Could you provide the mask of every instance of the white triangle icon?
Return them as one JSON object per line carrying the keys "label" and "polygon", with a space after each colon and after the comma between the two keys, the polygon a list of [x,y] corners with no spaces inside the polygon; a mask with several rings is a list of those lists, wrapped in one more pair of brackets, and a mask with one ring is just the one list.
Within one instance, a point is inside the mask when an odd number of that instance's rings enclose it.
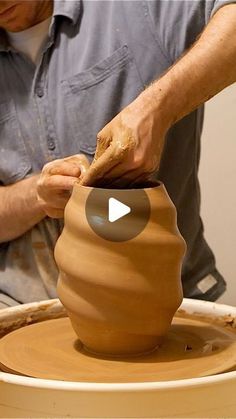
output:
{"label": "white triangle icon", "polygon": [[114,198],[109,198],[108,215],[109,222],[114,222],[123,217],[131,212],[131,208],[118,200]]}

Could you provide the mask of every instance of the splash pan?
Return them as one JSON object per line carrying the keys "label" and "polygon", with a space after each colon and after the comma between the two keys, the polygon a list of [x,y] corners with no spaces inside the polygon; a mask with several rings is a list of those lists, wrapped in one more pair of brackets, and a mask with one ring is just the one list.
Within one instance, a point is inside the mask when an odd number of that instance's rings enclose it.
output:
{"label": "splash pan", "polygon": [[236,308],[224,305],[194,300],[185,299],[175,318],[167,340],[161,347],[151,354],[141,357],[117,359],[104,358],[88,353],[84,350],[70,326],[66,313],[58,300],[54,300],[29,304],[0,311],[0,361],[5,371],[0,372],[0,417],[36,417],[119,418],[178,418],[182,417],[197,418],[236,417],[236,370],[235,366]]}

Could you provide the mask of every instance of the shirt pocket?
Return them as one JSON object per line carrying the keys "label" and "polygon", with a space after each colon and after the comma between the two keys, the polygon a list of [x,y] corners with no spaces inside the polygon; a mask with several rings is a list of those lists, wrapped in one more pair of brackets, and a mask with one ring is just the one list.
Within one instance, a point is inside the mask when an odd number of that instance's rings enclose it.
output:
{"label": "shirt pocket", "polygon": [[133,56],[127,45],[123,45],[107,58],[94,65],[94,66],[68,79],[61,82],[65,99],[65,110],[68,123],[68,129],[78,151],[78,145],[81,152],[89,155],[93,155],[96,149],[96,143],[97,133],[118,113],[141,93],[144,88]]}
{"label": "shirt pocket", "polygon": [[24,178],[31,168],[30,160],[29,160],[23,138],[22,137],[14,103],[11,99],[9,102],[3,103],[0,102],[0,180],[1,184],[6,185],[16,182],[16,181]]}

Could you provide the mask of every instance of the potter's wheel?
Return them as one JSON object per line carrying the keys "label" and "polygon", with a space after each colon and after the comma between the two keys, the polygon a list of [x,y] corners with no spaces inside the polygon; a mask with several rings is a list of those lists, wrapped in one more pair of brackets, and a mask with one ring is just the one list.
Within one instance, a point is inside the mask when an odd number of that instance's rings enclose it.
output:
{"label": "potter's wheel", "polygon": [[84,350],[77,338],[68,318],[53,319],[27,326],[10,333],[0,340],[0,367],[3,371],[15,373],[26,376],[48,379],[87,382],[102,382],[106,383],[119,382],[125,383],[134,382],[143,382],[176,380],[189,378],[206,376],[223,372],[235,366],[236,362],[236,335],[220,326],[192,319],[176,317],[166,340],[161,347],[152,353],[141,357],[133,357],[119,359],[105,358],[90,354]]}

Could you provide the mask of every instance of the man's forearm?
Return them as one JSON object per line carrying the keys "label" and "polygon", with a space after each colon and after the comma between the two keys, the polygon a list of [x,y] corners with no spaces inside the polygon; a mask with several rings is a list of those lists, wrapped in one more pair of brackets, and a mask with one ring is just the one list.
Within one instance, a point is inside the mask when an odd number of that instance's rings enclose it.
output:
{"label": "man's forearm", "polygon": [[6,242],[15,239],[23,234],[45,217],[45,214],[37,199],[36,188],[36,183],[39,176],[33,176],[9,186],[0,187],[0,243]]}
{"label": "man's forearm", "polygon": [[208,25],[198,40],[190,50],[161,78],[150,86],[143,94],[146,96],[147,100],[151,98],[152,105],[165,121],[168,127],[172,125],[179,120],[215,95],[223,89],[236,81],[236,4],[231,4],[221,8],[213,17]]}

